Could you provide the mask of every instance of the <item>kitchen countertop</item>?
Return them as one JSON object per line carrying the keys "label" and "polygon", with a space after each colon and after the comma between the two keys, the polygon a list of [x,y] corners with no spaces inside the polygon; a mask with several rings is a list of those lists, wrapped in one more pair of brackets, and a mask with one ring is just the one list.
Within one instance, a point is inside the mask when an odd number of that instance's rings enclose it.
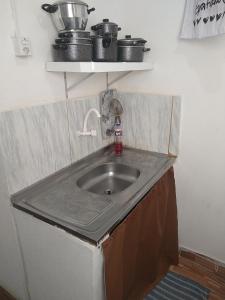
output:
{"label": "kitchen countertop", "polygon": [[[15,194],[11,198],[13,206],[30,214],[48,223],[58,226],[75,235],[94,244],[98,244],[104,236],[115,228],[127,215],[152,187],[166,172],[174,163],[175,158],[164,154],[155,153],[136,149],[125,148],[122,157],[115,157],[113,151],[112,147],[107,147],[99,151],[48,177],[26,189]],[[139,178],[129,187],[119,193],[108,195],[98,195],[84,190],[78,187],[77,180],[85,174],[98,166],[110,162],[115,162],[136,168],[141,171]]]}

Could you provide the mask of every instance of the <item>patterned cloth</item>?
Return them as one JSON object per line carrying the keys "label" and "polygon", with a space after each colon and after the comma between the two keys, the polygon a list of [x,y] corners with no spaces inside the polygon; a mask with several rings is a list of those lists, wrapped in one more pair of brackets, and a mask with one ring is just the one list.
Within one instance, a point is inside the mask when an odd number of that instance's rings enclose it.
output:
{"label": "patterned cloth", "polygon": [[184,14],[183,25],[181,31],[180,38],[187,39],[199,39],[214,36],[225,33],[225,0],[186,0],[186,4]]}
{"label": "patterned cloth", "polygon": [[168,272],[167,274],[159,283],[150,293],[148,296],[146,296],[144,300],[204,300],[208,299],[209,291],[208,289],[202,286],[194,281],[182,276],[172,272]]}

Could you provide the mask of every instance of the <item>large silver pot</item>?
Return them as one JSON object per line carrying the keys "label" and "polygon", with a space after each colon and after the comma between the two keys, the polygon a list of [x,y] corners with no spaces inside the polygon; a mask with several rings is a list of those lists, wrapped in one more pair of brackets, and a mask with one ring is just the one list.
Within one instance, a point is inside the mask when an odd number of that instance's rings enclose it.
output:
{"label": "large silver pot", "polygon": [[58,32],[64,31],[85,30],[88,20],[88,14],[89,14],[96,9],[94,8],[88,9],[88,5],[85,3],[78,0],[66,0],[62,1],[59,1],[51,5],[52,4],[44,4],[42,5],[42,9],[49,13]]}

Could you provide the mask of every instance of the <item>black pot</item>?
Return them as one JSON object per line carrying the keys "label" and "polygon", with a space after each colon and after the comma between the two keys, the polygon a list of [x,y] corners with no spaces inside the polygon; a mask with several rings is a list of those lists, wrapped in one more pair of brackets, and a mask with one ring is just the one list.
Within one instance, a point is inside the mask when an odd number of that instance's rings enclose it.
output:
{"label": "black pot", "polygon": [[100,62],[116,62],[117,60],[117,53],[118,49],[117,44],[117,39],[107,35],[103,36],[96,36],[92,37],[93,47],[93,61]]}
{"label": "black pot", "polygon": [[116,23],[110,22],[109,23],[109,19],[103,19],[103,22],[98,24],[91,27],[92,30],[95,31],[96,35],[100,36],[104,36],[105,34],[109,34],[113,37],[117,37],[118,33],[121,29]]}
{"label": "black pot", "polygon": [[68,62],[82,62],[91,61],[92,59],[92,44],[54,44],[56,45],[52,45],[53,51],[53,57],[54,61],[59,62],[65,61]]}
{"label": "black pot", "polygon": [[144,58],[144,53],[151,50],[149,49],[151,48],[145,48],[145,44],[148,42],[142,38],[132,38],[131,35],[126,35],[124,39],[122,39],[118,40],[118,61],[123,62],[143,62]]}
{"label": "black pot", "polygon": [[150,51],[150,48],[145,48],[144,44],[139,46],[118,46],[118,61],[123,62],[143,62],[144,58],[144,53]]}

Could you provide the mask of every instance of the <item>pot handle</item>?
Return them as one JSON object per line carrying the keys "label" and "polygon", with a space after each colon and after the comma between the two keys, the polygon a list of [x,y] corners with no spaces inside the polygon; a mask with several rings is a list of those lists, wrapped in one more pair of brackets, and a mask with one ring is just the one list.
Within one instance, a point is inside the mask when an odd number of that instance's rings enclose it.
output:
{"label": "pot handle", "polygon": [[66,32],[62,34],[62,38],[72,38],[73,36],[73,34],[69,32]]}
{"label": "pot handle", "polygon": [[99,25],[95,25],[91,26],[91,30],[96,31],[102,28],[102,26],[98,24]]}
{"label": "pot handle", "polygon": [[[133,46],[145,44],[147,41],[145,40],[141,40],[143,41],[133,41],[132,45],[133,43]],[[146,51],[150,51],[150,47],[149,50]]]}
{"label": "pot handle", "polygon": [[144,47],[143,52],[146,52],[151,51],[151,48],[145,48]]}
{"label": "pot handle", "polygon": [[61,49],[65,50],[69,47],[67,45],[61,44],[56,44],[58,45],[53,45],[53,48],[57,50]]}
{"label": "pot handle", "polygon": [[120,27],[118,27],[118,31],[121,31],[122,28]]}
{"label": "pot handle", "polygon": [[95,11],[95,10],[94,6],[93,8],[87,10],[88,14],[89,14],[94,11]]}
{"label": "pot handle", "polygon": [[49,13],[55,13],[57,11],[58,7],[57,5],[43,4],[41,7],[43,10]]}
{"label": "pot handle", "polygon": [[59,38],[61,39],[57,39],[55,40],[56,44],[67,43],[71,42],[70,41],[70,39],[68,38]]}

